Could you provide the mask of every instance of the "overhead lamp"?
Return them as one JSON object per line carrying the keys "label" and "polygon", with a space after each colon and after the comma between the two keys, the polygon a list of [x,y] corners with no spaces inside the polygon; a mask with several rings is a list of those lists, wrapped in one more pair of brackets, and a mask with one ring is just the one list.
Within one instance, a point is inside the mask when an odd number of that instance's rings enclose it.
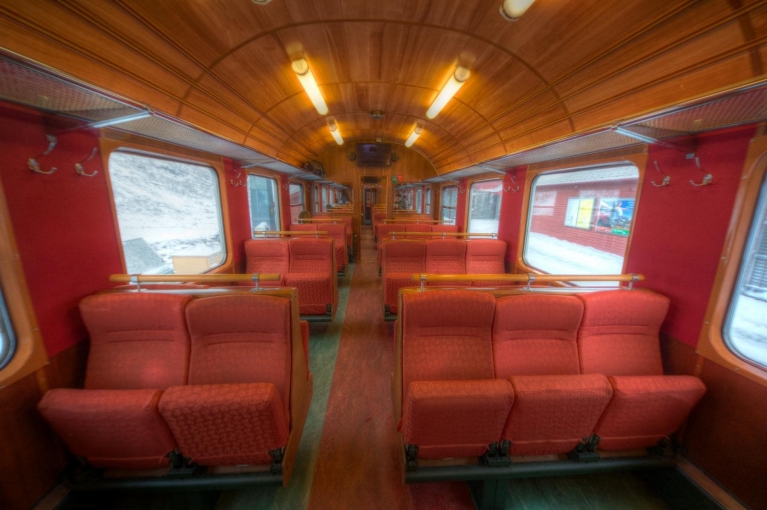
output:
{"label": "overhead lamp", "polygon": [[406,148],[407,147],[411,147],[418,138],[422,132],[423,128],[420,126],[416,125],[416,126],[405,143]]}
{"label": "overhead lamp", "polygon": [[337,143],[339,145],[343,145],[344,142],[342,136],[341,136],[336,123],[336,122],[332,120],[328,122],[328,127],[331,133],[331,134]]}
{"label": "overhead lamp", "polygon": [[311,71],[307,60],[302,58],[292,62],[292,68],[297,75],[300,82],[320,115],[326,115],[328,112],[328,108]]}
{"label": "overhead lamp", "polygon": [[463,85],[465,81],[469,78],[470,72],[468,68],[462,66],[458,66],[453,74],[440,92],[437,97],[431,105],[426,114],[429,119],[435,118],[448,102],[457,92]]}
{"label": "overhead lamp", "polygon": [[535,0],[504,0],[499,9],[502,16],[508,21],[515,21],[521,17],[528,9],[533,4]]}

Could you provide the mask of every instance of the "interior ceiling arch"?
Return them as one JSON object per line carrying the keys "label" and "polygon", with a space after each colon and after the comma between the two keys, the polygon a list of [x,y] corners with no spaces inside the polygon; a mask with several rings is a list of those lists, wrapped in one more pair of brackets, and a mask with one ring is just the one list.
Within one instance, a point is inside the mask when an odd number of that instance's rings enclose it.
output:
{"label": "interior ceiling arch", "polygon": [[[761,76],[765,51],[759,51],[767,36],[764,2],[745,0],[735,5],[727,0],[624,0],[615,3],[596,0],[538,0],[520,20],[509,24],[498,14],[499,0],[436,1],[432,0],[275,0],[261,7],[250,0],[165,0],[161,2],[142,0],[48,0],[33,2],[0,1],[0,15],[8,29],[0,32],[0,45],[114,91],[293,164],[316,158],[336,145],[327,128],[327,119],[316,112],[289,65],[294,58],[306,57],[329,107],[328,117],[335,119],[346,142],[377,139],[402,144],[418,121],[425,130],[414,146],[442,173],[455,170]],[[471,68],[472,76],[436,119],[426,120],[425,112],[458,63]],[[384,119],[371,119],[370,110],[384,110]],[[675,87],[658,88],[675,79]],[[29,40],[29,32],[37,34],[34,45]],[[78,58],[98,65],[86,67]]]}

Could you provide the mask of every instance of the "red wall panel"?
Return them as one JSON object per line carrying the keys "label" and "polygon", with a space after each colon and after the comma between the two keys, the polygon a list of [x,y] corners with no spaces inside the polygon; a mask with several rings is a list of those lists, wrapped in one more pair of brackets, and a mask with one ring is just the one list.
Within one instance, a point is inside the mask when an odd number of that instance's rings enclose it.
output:
{"label": "red wall panel", "polygon": [[[671,306],[663,330],[672,337],[691,345],[696,345],[705,314],[734,203],[750,139],[754,134],[754,127],[727,130],[699,136],[697,152],[703,171],[713,174],[714,180],[710,186],[692,187],[690,180],[700,182],[703,176],[692,160],[687,160],[681,152],[654,145],[650,148],[642,193],[636,213],[635,228],[629,252],[627,271],[646,274],[647,279],[642,285],[671,297]],[[671,186],[655,188],[650,181],[660,182],[661,177],[655,169],[655,160],[671,178]]]}
{"label": "red wall panel", "polygon": [[85,165],[87,173],[98,169],[98,175],[90,178],[75,174],[74,165],[88,156],[93,148],[98,146],[98,140],[93,132],[78,131],[60,135],[59,142],[50,155],[38,158],[43,170],[58,167],[53,175],[37,175],[27,168],[27,158],[38,156],[47,146],[43,115],[37,112],[8,104],[0,104],[0,151],[4,155],[0,173],[28,286],[48,355],[52,356],[77,343],[87,336],[77,309],[78,303],[83,297],[110,286],[108,279],[109,274],[123,272],[108,190],[99,153]]}
{"label": "red wall panel", "polygon": [[456,223],[459,231],[465,231],[467,225],[466,221],[467,203],[469,194],[468,185],[468,178],[463,178],[458,180],[458,193],[456,203]]}
{"label": "red wall panel", "polygon": [[[508,171],[504,179],[503,184],[504,190],[509,188],[509,192],[504,191],[502,197],[501,210],[498,235],[500,239],[507,242],[506,260],[508,261],[507,267],[513,271],[516,260],[520,230],[520,219],[522,215],[522,208],[524,195],[526,167],[519,167],[515,169]],[[510,189],[516,189],[517,185],[519,189],[516,193]],[[515,185],[512,181],[512,177],[514,177]]]}
{"label": "red wall panel", "polygon": [[[234,162],[228,158],[224,158],[227,197],[231,239],[234,261],[234,270],[237,272],[243,272],[245,267],[244,258],[244,241],[251,239],[251,233],[250,216],[247,189],[247,186],[233,186],[230,182],[239,170],[238,163]],[[246,182],[246,174],[243,172],[240,179],[242,182]]]}

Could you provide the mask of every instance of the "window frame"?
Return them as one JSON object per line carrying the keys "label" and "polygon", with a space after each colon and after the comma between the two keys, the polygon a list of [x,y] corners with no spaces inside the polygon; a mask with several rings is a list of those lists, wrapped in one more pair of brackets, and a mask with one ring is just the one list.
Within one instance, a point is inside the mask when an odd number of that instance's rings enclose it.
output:
{"label": "window frame", "polygon": [[697,351],[701,356],[741,375],[763,386],[767,386],[767,368],[739,355],[728,346],[724,333],[731,302],[740,276],[742,258],[748,241],[763,184],[767,178],[767,136],[757,136],[750,142],[725,241],[703,324],[697,346]]}
{"label": "window frame", "polygon": [[425,210],[424,214],[431,214],[432,191],[432,187],[430,186],[426,188],[426,191],[424,195],[424,210]]}
{"label": "window frame", "polygon": [[470,234],[471,216],[471,205],[472,201],[471,192],[474,185],[490,181],[499,181],[501,185],[501,207],[499,207],[498,218],[499,225],[496,234],[496,238],[500,227],[501,215],[502,211],[503,189],[503,185],[504,181],[503,177],[494,176],[490,177],[485,175],[479,176],[467,183],[467,189],[466,193],[468,194],[466,202],[466,232]]}
{"label": "window frame", "polygon": [[15,236],[2,184],[0,182],[0,278],[8,314],[15,337],[15,348],[13,353],[0,371],[0,389],[37,371],[46,365],[48,358],[27,285]]}
{"label": "window frame", "polygon": [[638,172],[637,191],[634,206],[634,212],[627,241],[626,250],[623,261],[622,272],[625,273],[635,229],[635,223],[638,216],[636,212],[640,205],[648,154],[648,145],[642,145],[631,149],[614,151],[614,156],[607,154],[586,156],[553,162],[546,162],[530,165],[525,174],[524,191],[521,210],[519,235],[515,260],[515,272],[520,272],[536,274],[548,274],[543,271],[529,265],[524,260],[524,256],[527,230],[530,222],[530,196],[532,189],[532,184],[539,175],[547,173],[612,167],[629,164],[636,166]]}
{"label": "window frame", "polygon": [[251,176],[274,181],[276,188],[276,199],[277,201],[275,206],[277,213],[277,217],[280,224],[276,231],[282,230],[284,220],[283,220],[281,199],[282,199],[280,180],[278,177],[262,174],[258,172],[249,171],[247,175],[246,182],[248,205],[248,212],[250,224],[251,238],[255,239],[255,230],[253,224],[253,219],[251,215],[250,194],[250,189],[247,181]]}
{"label": "window frame", "polygon": [[[440,188],[440,194],[439,215],[438,219],[442,222],[445,216],[443,212],[444,208],[451,209],[456,211],[454,222],[452,225],[457,225],[457,218],[458,196],[458,184],[453,184],[449,185],[445,185]],[[455,189],[456,197],[456,202],[455,206],[449,206],[444,204],[445,191],[451,188]]]}
{"label": "window frame", "polygon": [[234,270],[234,253],[231,233],[227,183],[224,164],[222,158],[214,155],[176,146],[166,143],[142,138],[130,135],[126,136],[121,133],[110,130],[105,130],[99,140],[100,149],[112,214],[122,271],[127,272],[117,211],[114,199],[114,194],[109,166],[109,160],[112,153],[116,151],[134,153],[140,156],[174,160],[181,163],[201,165],[211,167],[215,172],[218,180],[219,202],[221,209],[221,226],[227,255],[221,264],[202,274],[212,274],[229,273]]}
{"label": "window frame", "polygon": [[[302,210],[306,209],[306,187],[304,183],[292,180],[288,181],[288,208],[289,212],[290,224],[294,224],[292,212],[292,208],[297,205],[302,206]],[[300,204],[295,204],[295,205],[290,202],[290,198],[291,194],[290,189],[291,186],[297,186],[301,188],[301,192],[299,194],[301,200]],[[298,214],[296,217],[296,223],[298,218]]]}

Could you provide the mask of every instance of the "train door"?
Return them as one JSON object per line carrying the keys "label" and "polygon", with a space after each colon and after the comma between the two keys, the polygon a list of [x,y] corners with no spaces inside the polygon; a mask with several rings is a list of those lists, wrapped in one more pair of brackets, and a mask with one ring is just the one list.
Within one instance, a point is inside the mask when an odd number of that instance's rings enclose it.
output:
{"label": "train door", "polygon": [[372,222],[373,206],[377,203],[377,188],[364,188],[364,224],[369,226]]}

